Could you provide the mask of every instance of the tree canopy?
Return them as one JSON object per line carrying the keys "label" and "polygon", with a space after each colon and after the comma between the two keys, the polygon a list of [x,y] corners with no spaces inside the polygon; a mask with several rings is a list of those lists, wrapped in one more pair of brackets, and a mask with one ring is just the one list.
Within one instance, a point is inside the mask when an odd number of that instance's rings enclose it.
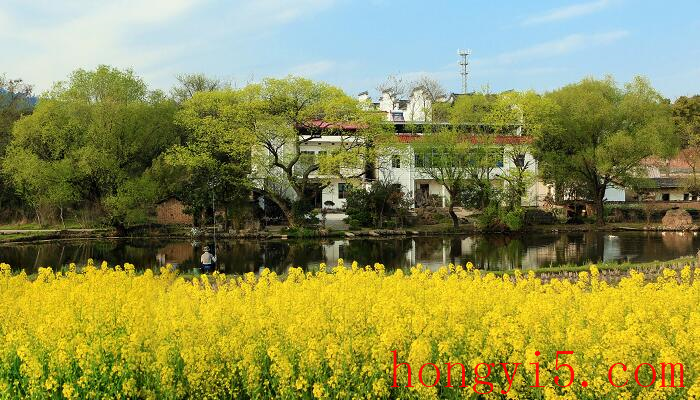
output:
{"label": "tree canopy", "polygon": [[606,189],[612,186],[625,187],[644,175],[645,170],[640,161],[652,155],[666,156],[674,151],[673,129],[670,104],[644,78],[638,77],[620,88],[611,78],[601,79],[587,78],[577,83],[565,86],[548,94],[548,98],[556,105],[554,116],[555,125],[535,134],[534,153],[539,162],[542,179],[553,184],[566,195],[591,200],[595,205],[597,222],[603,223],[603,204]]}
{"label": "tree canopy", "polygon": [[39,100],[33,114],[22,119],[15,124],[6,157],[3,162],[3,170],[24,198],[31,203],[39,215],[43,206],[47,212],[55,208],[61,209],[77,200],[102,204],[107,197],[116,195],[120,186],[143,173],[163,150],[180,140],[172,122],[176,106],[159,91],[149,91],[143,81],[130,70],[121,70],[101,65],[94,71],[76,70],[66,82],[59,82]]}

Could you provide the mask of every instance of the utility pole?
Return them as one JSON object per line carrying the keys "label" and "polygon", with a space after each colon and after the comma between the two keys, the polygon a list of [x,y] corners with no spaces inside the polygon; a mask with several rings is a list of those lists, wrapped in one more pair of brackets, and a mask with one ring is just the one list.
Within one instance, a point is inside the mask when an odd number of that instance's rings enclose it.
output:
{"label": "utility pole", "polygon": [[462,93],[465,94],[467,93],[467,87],[468,67],[469,63],[468,61],[468,57],[472,52],[469,50],[458,50],[458,54],[461,58],[459,64],[461,69],[460,74],[462,78]]}

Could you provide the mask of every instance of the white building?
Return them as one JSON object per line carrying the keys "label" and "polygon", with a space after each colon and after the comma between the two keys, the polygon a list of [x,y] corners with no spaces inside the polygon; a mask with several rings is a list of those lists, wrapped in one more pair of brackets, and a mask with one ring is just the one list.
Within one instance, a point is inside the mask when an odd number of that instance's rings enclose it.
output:
{"label": "white building", "polygon": [[[449,200],[449,195],[441,184],[422,173],[416,165],[417,160],[410,147],[410,141],[419,137],[419,134],[408,134],[402,131],[404,124],[394,121],[400,141],[408,144],[407,149],[396,150],[393,154],[389,153],[379,158],[374,167],[373,176],[365,177],[362,182],[354,181],[347,181],[337,178],[328,178],[329,185],[322,191],[321,198],[317,200],[318,207],[330,201],[335,205],[331,208],[343,209],[345,205],[347,190],[350,185],[359,183],[369,186],[374,179],[399,183],[402,187],[404,192],[413,196],[418,205],[430,196],[437,195],[444,207]],[[499,176],[515,166],[510,158],[505,156],[509,147],[528,142],[529,138],[516,136],[498,136],[494,145],[503,147],[502,158],[491,172],[491,178],[495,181],[500,181]],[[311,155],[318,155],[331,150],[340,140],[339,136],[322,136],[303,145],[302,152]],[[522,206],[541,206],[547,194],[552,194],[552,189],[538,180],[528,188],[527,194],[522,200]],[[537,174],[537,163],[530,153],[524,153],[521,159],[535,177]]]}
{"label": "white building", "polygon": [[[328,184],[314,203],[316,207],[328,207],[329,201],[333,204],[330,208],[341,209],[345,207],[347,191],[350,185],[363,185],[367,188],[376,179],[400,183],[404,192],[413,196],[417,205],[430,196],[437,195],[444,207],[450,199],[445,189],[440,183],[421,173],[416,164],[416,159],[410,148],[410,141],[420,136],[420,133],[407,133],[409,126],[412,130],[430,122],[430,111],[433,105],[428,96],[424,95],[423,90],[419,88],[412,91],[410,99],[397,99],[388,92],[383,92],[378,102],[373,103],[367,92],[360,93],[357,98],[367,110],[374,110],[386,113],[386,119],[394,124],[400,141],[408,145],[407,149],[397,149],[394,154],[388,154],[379,158],[370,174],[366,175],[360,180],[349,181],[335,177],[323,177],[313,173],[309,176],[320,178]],[[332,151],[339,146],[342,139],[338,134],[326,134],[321,134],[303,143],[300,149],[303,154],[313,158]],[[499,176],[515,166],[510,158],[505,156],[509,147],[529,142],[528,136],[498,136],[494,145],[503,147],[502,158],[491,173],[492,180],[499,181]],[[553,189],[538,180],[528,188],[527,194],[522,200],[523,206],[540,206],[548,194],[553,195]],[[537,177],[537,163],[530,153],[522,154],[522,163]],[[295,194],[290,188],[285,192],[291,199]],[[454,101],[454,95],[440,101]],[[352,171],[346,175],[357,175],[357,171]]]}
{"label": "white building", "polygon": [[[430,113],[433,103],[430,97],[422,88],[418,87],[413,89],[408,99],[404,99],[398,98],[389,91],[382,92],[378,102],[373,102],[367,91],[358,94],[358,99],[361,103],[365,104],[365,108],[385,112],[387,121],[400,122],[425,122],[431,120]],[[448,101],[452,98],[444,98],[439,101]]]}

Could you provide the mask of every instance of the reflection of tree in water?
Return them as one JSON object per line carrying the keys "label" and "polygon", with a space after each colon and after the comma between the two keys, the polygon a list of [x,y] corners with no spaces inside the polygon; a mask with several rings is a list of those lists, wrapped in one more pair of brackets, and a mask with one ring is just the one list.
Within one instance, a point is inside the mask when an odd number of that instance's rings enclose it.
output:
{"label": "reflection of tree in water", "polygon": [[383,264],[388,269],[407,266],[409,262],[406,257],[408,253],[412,248],[411,239],[407,238],[393,238],[373,240],[360,239],[350,240],[343,248],[342,256],[347,265],[356,260],[361,266],[372,265],[377,262]]}
{"label": "reflection of tree in water", "polygon": [[470,255],[472,259],[467,261],[472,261],[478,268],[486,270],[513,269],[522,267],[522,257],[525,251],[525,247],[520,238],[501,235],[483,235],[475,238],[473,249]]}
{"label": "reflection of tree in water", "polygon": [[422,260],[433,261],[438,260],[442,260],[442,252],[444,244],[444,238],[440,237],[418,237],[414,239],[415,243],[415,257],[418,263]]}
{"label": "reflection of tree in water", "polygon": [[[625,232],[571,232],[567,233],[547,233],[520,235],[447,236],[338,240],[294,240],[284,241],[234,240],[220,241],[218,254],[220,265],[226,273],[256,272],[264,265],[279,273],[284,273],[290,265],[306,267],[319,265],[327,257],[335,257],[336,252],[349,263],[355,260],[364,266],[380,262],[389,268],[409,266],[412,262],[435,266],[445,263],[464,264],[470,260],[482,269],[528,268],[569,263],[581,264],[586,262],[620,258],[643,262],[655,260],[664,260],[694,254],[700,244],[700,237],[693,233]],[[58,269],[72,262],[83,266],[89,257],[99,263],[105,259],[110,265],[132,263],[139,269],[159,267],[159,256],[165,256],[168,262],[178,262],[183,271],[199,265],[199,258],[204,242],[195,248],[188,240],[131,239],[127,240],[84,240],[7,244],[0,247],[0,262],[9,263],[16,270],[24,269],[29,273],[34,273],[38,267],[51,266]],[[335,259],[328,259],[328,264],[335,264]]]}
{"label": "reflection of tree in water", "polygon": [[219,242],[219,262],[223,263],[222,267],[226,273],[242,274],[248,272],[256,272],[265,267],[279,274],[285,273],[290,266],[306,266],[314,263],[318,264],[322,258],[322,249],[319,241],[302,240],[298,241],[266,241],[238,240],[234,241]]}
{"label": "reflection of tree in water", "polygon": [[290,266],[301,267],[307,268],[306,267],[312,264],[320,264],[323,259],[323,252],[321,242],[313,240],[288,241],[288,250],[283,262],[279,265],[285,269]]}
{"label": "reflection of tree in water", "polygon": [[662,235],[662,241],[665,248],[673,251],[677,253],[683,253],[687,254],[692,252],[693,237],[691,233],[685,232],[666,232],[665,235]]}

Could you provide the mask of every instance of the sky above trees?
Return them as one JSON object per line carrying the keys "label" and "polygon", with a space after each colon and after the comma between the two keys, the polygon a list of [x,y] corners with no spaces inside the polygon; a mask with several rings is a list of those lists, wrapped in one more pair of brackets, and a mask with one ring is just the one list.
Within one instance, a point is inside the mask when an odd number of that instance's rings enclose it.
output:
{"label": "sky above trees", "polygon": [[671,98],[700,92],[700,68],[695,60],[700,59],[700,2],[692,0],[664,2],[621,0],[542,1],[533,2],[453,1],[432,2],[375,0],[360,2],[345,0],[257,0],[228,2],[208,0],[172,0],[101,2],[82,0],[62,2],[8,0],[0,10],[0,42],[3,48],[0,71],[36,85],[38,92],[49,89],[54,81],[64,79],[72,70],[106,64],[122,68],[131,67],[153,87],[167,89],[174,84],[177,73],[202,72],[230,81],[237,86],[269,76],[293,74],[323,80],[345,89],[350,94],[373,89],[390,74],[399,74],[409,81],[425,73],[439,80],[450,91],[460,90],[456,50],[464,47],[472,50],[469,80],[470,90],[489,86],[491,91],[518,89],[550,90],[588,75],[613,74],[619,81],[629,81],[635,74],[647,75],[663,95]]}

